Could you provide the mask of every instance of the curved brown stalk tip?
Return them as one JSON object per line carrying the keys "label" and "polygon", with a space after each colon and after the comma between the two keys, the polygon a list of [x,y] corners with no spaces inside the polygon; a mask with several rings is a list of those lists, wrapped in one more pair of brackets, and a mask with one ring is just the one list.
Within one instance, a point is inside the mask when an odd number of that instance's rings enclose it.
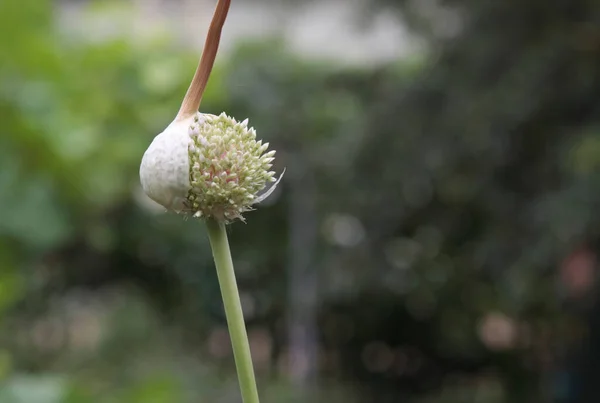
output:
{"label": "curved brown stalk tip", "polygon": [[209,77],[213,67],[221,37],[222,28],[225,22],[230,6],[231,0],[219,0],[218,2],[210,25],[201,57],[193,78],[184,98],[176,119],[182,119],[190,116],[194,114],[198,111]]}

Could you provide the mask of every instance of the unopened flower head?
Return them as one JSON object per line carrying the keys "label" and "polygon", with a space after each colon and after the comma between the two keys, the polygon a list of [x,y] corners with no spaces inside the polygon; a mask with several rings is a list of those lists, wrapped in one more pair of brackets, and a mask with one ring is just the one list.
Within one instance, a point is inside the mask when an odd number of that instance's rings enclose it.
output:
{"label": "unopened flower head", "polygon": [[269,182],[275,182],[274,173],[271,169],[275,151],[267,151],[269,144],[256,140],[255,129],[247,127],[248,121],[239,122],[223,113],[218,116],[197,113],[189,129],[190,142],[189,147],[190,175],[190,188],[187,199],[189,210],[197,217],[212,217],[223,220],[231,220],[242,217],[242,213],[251,209],[251,205],[257,202],[257,195]]}
{"label": "unopened flower head", "polygon": [[275,174],[271,169],[275,151],[267,151],[269,144],[256,139],[256,131],[248,126],[248,121],[239,122],[223,113],[219,116],[197,113],[181,122],[175,121],[164,131],[156,137],[144,155],[140,169],[141,183],[148,196],[168,209],[184,213],[196,217],[206,217],[228,222],[237,219],[243,220],[242,214],[252,209],[252,205],[262,201],[272,193],[277,183],[264,193],[259,195],[269,182],[275,182]]}

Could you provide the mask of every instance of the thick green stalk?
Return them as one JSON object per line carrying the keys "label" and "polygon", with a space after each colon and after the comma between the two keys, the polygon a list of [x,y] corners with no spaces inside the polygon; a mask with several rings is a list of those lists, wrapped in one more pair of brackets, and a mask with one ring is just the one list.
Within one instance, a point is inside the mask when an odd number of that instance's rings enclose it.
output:
{"label": "thick green stalk", "polygon": [[259,403],[259,399],[246,329],[230,251],[228,240],[224,223],[211,219],[207,219],[206,224],[215,263],[227,320],[242,397],[244,403]]}

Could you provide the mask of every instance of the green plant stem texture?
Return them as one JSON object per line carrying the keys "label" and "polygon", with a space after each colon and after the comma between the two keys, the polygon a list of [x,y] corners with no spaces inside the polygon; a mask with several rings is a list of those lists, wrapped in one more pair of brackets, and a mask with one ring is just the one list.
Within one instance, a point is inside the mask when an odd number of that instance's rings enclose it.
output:
{"label": "green plant stem texture", "polygon": [[259,399],[253,367],[250,349],[234,269],[226,231],[225,224],[213,219],[207,219],[206,224],[215,263],[227,320],[242,397],[244,403],[259,403]]}

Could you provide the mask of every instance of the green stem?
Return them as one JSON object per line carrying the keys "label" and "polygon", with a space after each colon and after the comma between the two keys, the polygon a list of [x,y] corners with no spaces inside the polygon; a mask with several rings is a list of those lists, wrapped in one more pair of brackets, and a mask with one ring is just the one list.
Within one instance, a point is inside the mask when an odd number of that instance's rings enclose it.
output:
{"label": "green stem", "polygon": [[259,399],[245,324],[230,251],[228,240],[224,223],[209,218],[206,223],[222,295],[234,356],[242,397],[244,403],[259,403]]}

